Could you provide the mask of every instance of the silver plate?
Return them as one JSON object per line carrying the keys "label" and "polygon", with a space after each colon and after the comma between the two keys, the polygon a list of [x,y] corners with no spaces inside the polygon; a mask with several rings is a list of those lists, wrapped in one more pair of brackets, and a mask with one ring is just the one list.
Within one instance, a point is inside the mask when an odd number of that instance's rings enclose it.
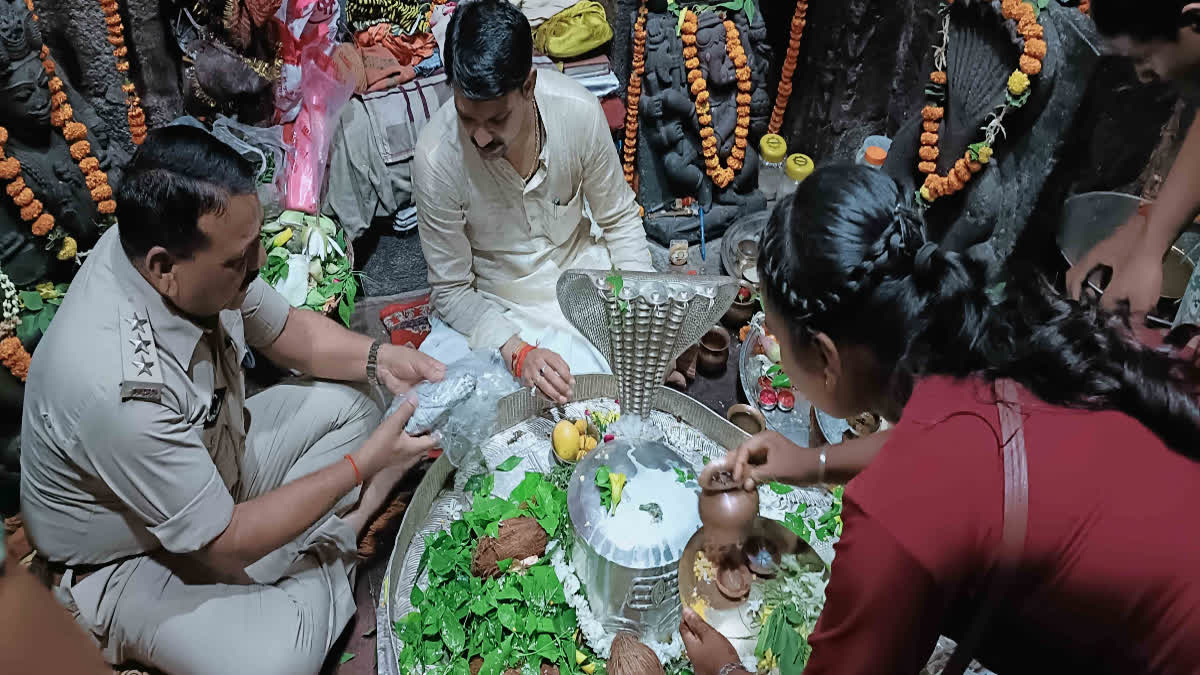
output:
{"label": "silver plate", "polygon": [[[753,352],[753,347],[763,335],[761,312],[751,322],[747,337],[742,345],[739,361],[739,380],[748,402],[763,414],[769,428],[780,433],[795,443],[803,447],[811,447],[811,430],[810,425],[812,405],[803,396],[796,394],[795,408],[792,412],[764,411],[758,406],[758,384],[759,370]],[[830,416],[818,409],[815,414],[821,434],[829,444],[839,444],[850,431],[850,425],[844,420]]]}

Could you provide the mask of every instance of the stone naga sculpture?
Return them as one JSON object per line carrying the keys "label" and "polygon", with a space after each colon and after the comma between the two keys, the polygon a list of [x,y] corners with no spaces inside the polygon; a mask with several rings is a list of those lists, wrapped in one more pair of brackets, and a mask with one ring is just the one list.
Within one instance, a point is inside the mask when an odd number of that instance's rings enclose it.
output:
{"label": "stone naga sculpture", "polygon": [[[976,175],[960,193],[939,199],[924,213],[931,238],[954,251],[966,252],[998,268],[1009,256],[1021,236],[1054,167],[1059,150],[1070,135],[1070,125],[1081,103],[1098,58],[1094,29],[1089,19],[1073,7],[1063,7],[1055,0],[1040,12],[1048,51],[1027,104],[1004,119],[1005,132],[988,167]],[[1022,44],[1004,23],[995,2],[956,2],[949,8],[950,34],[947,56],[948,97],[939,146],[938,173],[943,176],[972,143],[979,141],[990,114],[1004,102],[1006,80],[1015,69]],[[918,169],[922,117],[919,107],[895,135],[884,169],[914,193],[925,179]]]}
{"label": "stone naga sculpture", "polygon": [[729,12],[724,16],[716,10],[700,6],[696,38],[701,66],[711,96],[712,122],[721,159],[727,158],[734,145],[734,130],[737,120],[737,83],[734,66],[726,51],[723,19],[727,16],[738,28],[751,70],[752,91],[749,139],[744,165],[727,188],[717,188],[706,174],[701,148],[700,128],[684,64],[677,16],[651,4],[646,23],[645,69],[639,112],[642,141],[639,156],[640,198],[649,213],[647,233],[664,245],[672,239],[699,240],[699,220],[693,216],[655,216],[652,211],[679,198],[694,197],[705,210],[706,237],[718,237],[739,216],[766,208],[765,197],[757,190],[758,158],[755,141],[765,133],[772,104],[766,81],[770,62],[770,47],[760,13],[749,23],[744,12]]}
{"label": "stone naga sculpture", "polygon": [[[22,179],[65,234],[75,239],[81,252],[90,248],[98,238],[101,216],[87,186],[83,172],[71,156],[69,146],[61,131],[51,124],[51,94],[48,77],[38,55],[43,43],[39,25],[34,21],[23,0],[0,0],[0,125],[9,132],[3,147],[5,155],[20,160]],[[0,193],[0,267],[17,287],[26,290],[43,281],[69,282],[78,266],[75,260],[58,261],[58,245],[47,246],[47,238],[35,236],[11,198]],[[74,120],[87,126],[91,154],[98,159],[114,189],[128,156],[118,144],[112,143],[105,127],[84,99],[64,79],[64,91],[74,111]],[[5,447],[15,448],[21,413],[22,385],[6,368],[0,368],[0,445],[0,464],[6,464]]]}

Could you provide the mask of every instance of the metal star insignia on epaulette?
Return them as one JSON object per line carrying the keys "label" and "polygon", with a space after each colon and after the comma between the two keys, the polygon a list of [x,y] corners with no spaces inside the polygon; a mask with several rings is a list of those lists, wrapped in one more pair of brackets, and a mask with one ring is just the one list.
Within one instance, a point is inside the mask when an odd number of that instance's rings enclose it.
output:
{"label": "metal star insignia on epaulette", "polygon": [[121,400],[136,399],[160,402],[163,379],[152,328],[146,310],[139,311],[123,306],[120,310],[121,352],[122,366]]}

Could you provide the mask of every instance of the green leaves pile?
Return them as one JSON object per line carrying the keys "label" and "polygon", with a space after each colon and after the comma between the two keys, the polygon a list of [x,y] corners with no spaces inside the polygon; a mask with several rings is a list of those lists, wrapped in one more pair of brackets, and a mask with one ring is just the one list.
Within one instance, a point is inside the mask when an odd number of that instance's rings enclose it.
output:
{"label": "green leaves pile", "polygon": [[471,559],[478,538],[498,535],[500,521],[520,516],[534,517],[552,540],[563,536],[569,528],[566,506],[566,492],[538,473],[527,473],[508,500],[490,496],[493,481],[475,476],[467,484],[476,495],[473,507],[447,531],[427,538],[420,569],[429,568],[428,590],[413,587],[410,598],[414,610],[393,627],[405,646],[397,658],[401,672],[421,672],[425,667],[436,673],[468,675],[472,658],[483,658],[480,675],[500,675],[509,667],[535,672],[543,662],[555,664],[563,674],[584,672],[576,657],[576,612],[567,605],[564,590],[546,557],[521,574],[510,572],[513,560],[500,561],[501,578],[484,580],[471,574]]}
{"label": "green leaves pile", "polygon": [[834,487],[832,491],[834,498],[830,508],[815,520],[805,518],[803,514],[808,509],[801,507],[786,515],[782,524],[810,545],[815,541],[827,541],[836,536],[840,536],[842,529],[842,520],[841,516],[844,491],[844,487],[839,485]]}
{"label": "green leaves pile", "polygon": [[[262,227],[261,236],[264,247],[268,252],[266,263],[260,271],[260,277],[274,287],[278,281],[287,279],[289,271],[288,263],[289,255],[303,252],[305,244],[305,233],[315,228],[328,240],[336,243],[342,251],[348,250],[344,232],[327,217],[318,217],[286,211],[278,220],[268,222]],[[349,326],[358,290],[358,283],[351,268],[348,255],[332,253],[322,260],[314,258],[309,265],[308,292],[302,307],[324,313],[332,302],[336,302],[339,317],[345,325]],[[280,244],[276,245],[279,235],[290,228],[294,233]]]}
{"label": "green leaves pile", "polygon": [[763,584],[763,609],[759,616],[760,630],[755,655],[762,670],[776,670],[782,673],[798,673],[803,670],[811,653],[807,638],[814,628],[824,603],[824,565],[818,561],[807,561],[790,554],[782,557],[776,576]]}
{"label": "green leaves pile", "polygon": [[44,334],[62,302],[70,284],[63,283],[55,284],[51,291],[48,281],[44,286],[45,290],[20,291],[18,297],[21,308],[20,316],[22,321],[15,329],[16,336],[27,346],[31,346]]}

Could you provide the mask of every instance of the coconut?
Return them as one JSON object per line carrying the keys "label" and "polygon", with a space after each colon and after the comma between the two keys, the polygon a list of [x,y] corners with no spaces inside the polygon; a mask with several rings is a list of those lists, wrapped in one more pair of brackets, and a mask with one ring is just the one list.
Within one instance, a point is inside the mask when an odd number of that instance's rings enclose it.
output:
{"label": "coconut", "polygon": [[480,539],[472,558],[472,573],[480,578],[497,577],[501,574],[498,565],[499,561],[510,559],[517,561],[544,555],[548,542],[547,534],[534,518],[523,516],[502,521],[499,525],[498,537],[484,537]]}
{"label": "coconut", "polygon": [[620,632],[615,637],[612,643],[610,656],[607,662],[607,670],[610,675],[665,675],[665,671],[653,651],[630,632]]}

